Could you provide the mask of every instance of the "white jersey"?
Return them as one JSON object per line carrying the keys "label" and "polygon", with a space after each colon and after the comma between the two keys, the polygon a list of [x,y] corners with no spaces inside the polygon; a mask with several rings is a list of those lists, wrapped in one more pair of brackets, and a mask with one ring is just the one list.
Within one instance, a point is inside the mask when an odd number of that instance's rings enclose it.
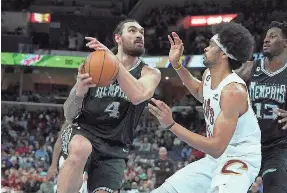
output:
{"label": "white jersey", "polygon": [[[247,192],[249,187],[254,181],[259,172],[261,163],[261,146],[260,142],[261,138],[261,134],[257,120],[250,104],[249,97],[247,97],[248,103],[248,110],[243,115],[239,117],[234,134],[225,151],[220,157],[216,159],[209,155],[202,159],[191,163],[174,174],[174,175],[167,179],[162,188],[169,192],[188,193],[214,193],[223,192],[242,193]],[[221,111],[220,102],[222,90],[230,83],[238,83],[246,86],[243,80],[238,77],[237,74],[233,73],[229,75],[218,85],[216,89],[211,89],[211,78],[209,70],[203,82],[204,114],[207,127],[207,136],[209,137],[213,136],[215,122],[218,116]],[[154,193],[161,192],[165,192],[160,189]]]}
{"label": "white jersey", "polygon": [[[261,143],[260,145],[261,138],[261,134],[257,119],[255,114],[250,104],[249,96],[248,99],[248,110],[243,115],[239,117],[237,124],[236,129],[228,146],[223,155],[234,156],[245,155],[250,153],[255,154],[261,154]],[[246,86],[245,82],[234,72],[221,81],[219,85],[215,89],[211,89],[211,78],[210,71],[208,70],[205,77],[205,80],[203,80],[203,96],[204,100],[203,105],[204,114],[206,125],[207,136],[210,137],[213,135],[215,122],[221,110],[220,104],[221,94],[224,87],[233,82],[241,84]]]}

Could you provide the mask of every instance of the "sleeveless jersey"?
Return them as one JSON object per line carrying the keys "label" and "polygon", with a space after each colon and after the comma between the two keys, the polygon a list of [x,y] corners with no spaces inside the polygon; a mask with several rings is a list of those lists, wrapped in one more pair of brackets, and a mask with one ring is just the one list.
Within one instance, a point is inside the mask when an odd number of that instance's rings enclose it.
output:
{"label": "sleeveless jersey", "polygon": [[[248,97],[248,110],[244,114],[239,117],[236,127],[235,131],[229,144],[227,148],[224,153],[225,155],[236,156],[245,155],[249,153],[256,154],[261,154],[261,145],[260,143],[261,135],[257,119],[253,111],[250,102]],[[244,81],[234,72],[229,75],[223,80],[219,84],[216,89],[211,89],[211,76],[209,70],[203,82],[203,96],[204,100],[203,104],[203,108],[206,125],[207,137],[213,137],[214,127],[215,123],[218,116],[221,111],[220,102],[221,97],[221,93],[225,86],[231,83],[238,83],[246,86]]]}
{"label": "sleeveless jersey", "polygon": [[[137,105],[133,105],[129,100],[125,93],[121,89],[119,84],[116,80],[114,83],[108,86],[104,87],[100,87],[90,88],[87,94],[84,99],[82,109],[80,115],[76,118],[74,122],[78,123],[82,128],[84,130],[93,136],[100,137],[119,144],[126,145],[130,145],[133,140],[133,132],[136,127],[147,102],[144,102]],[[130,74],[134,76],[138,80],[141,76],[141,71],[145,64],[139,60],[133,68],[129,70]]]}
{"label": "sleeveless jersey", "polygon": [[287,108],[286,102],[287,94],[286,90],[287,86],[287,63],[280,69],[275,72],[267,72],[264,68],[264,59],[255,61],[251,75],[249,89],[250,97],[254,111],[258,119],[262,135],[262,145],[263,149],[276,146],[287,147],[287,132],[282,130],[283,124],[278,123],[278,120],[282,119],[282,117],[278,117],[274,112],[275,109],[278,108],[286,110]]}

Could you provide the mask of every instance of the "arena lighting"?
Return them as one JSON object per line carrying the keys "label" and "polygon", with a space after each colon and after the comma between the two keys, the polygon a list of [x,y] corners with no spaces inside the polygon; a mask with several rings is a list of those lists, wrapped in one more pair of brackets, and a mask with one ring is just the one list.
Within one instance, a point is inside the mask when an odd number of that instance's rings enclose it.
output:
{"label": "arena lighting", "polygon": [[49,13],[31,13],[30,16],[30,22],[33,23],[50,23],[51,21],[51,14]]}
{"label": "arena lighting", "polygon": [[168,76],[164,78],[167,80],[170,78]]}
{"label": "arena lighting", "polygon": [[182,23],[184,27],[184,28],[195,27],[212,25],[221,23],[225,22],[229,22],[238,16],[236,15],[238,14],[221,14],[217,15],[211,15],[193,16],[189,16],[184,18]]}

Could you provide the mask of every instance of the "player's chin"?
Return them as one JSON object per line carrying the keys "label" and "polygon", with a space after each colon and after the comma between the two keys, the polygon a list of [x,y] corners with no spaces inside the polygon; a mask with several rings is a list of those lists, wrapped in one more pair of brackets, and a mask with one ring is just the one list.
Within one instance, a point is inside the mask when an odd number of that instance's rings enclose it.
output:
{"label": "player's chin", "polygon": [[208,67],[209,66],[208,63],[207,59],[205,58],[204,57],[203,62],[204,66]]}
{"label": "player's chin", "polygon": [[145,53],[145,48],[143,47],[135,47],[133,50],[134,53],[136,53],[136,55],[140,56]]}
{"label": "player's chin", "polygon": [[272,56],[272,53],[268,50],[263,50],[262,54],[263,52],[263,56],[267,57],[268,56]]}

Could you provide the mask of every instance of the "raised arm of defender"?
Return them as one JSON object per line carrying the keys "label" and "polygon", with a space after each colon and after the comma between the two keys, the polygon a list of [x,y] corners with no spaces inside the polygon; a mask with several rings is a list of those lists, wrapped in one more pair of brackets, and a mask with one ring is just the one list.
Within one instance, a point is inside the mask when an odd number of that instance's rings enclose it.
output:
{"label": "raised arm of defender", "polygon": [[[202,83],[204,82],[199,80],[193,76],[191,74],[182,64],[179,64],[180,56],[181,58],[184,49],[183,42],[175,32],[172,32],[172,37],[168,36],[169,41],[171,46],[169,54],[169,60],[173,67],[174,68],[186,87],[187,87],[190,92],[195,98],[201,102],[203,102],[202,91],[203,87]],[[204,72],[202,79],[203,80],[205,76],[206,72]]]}

